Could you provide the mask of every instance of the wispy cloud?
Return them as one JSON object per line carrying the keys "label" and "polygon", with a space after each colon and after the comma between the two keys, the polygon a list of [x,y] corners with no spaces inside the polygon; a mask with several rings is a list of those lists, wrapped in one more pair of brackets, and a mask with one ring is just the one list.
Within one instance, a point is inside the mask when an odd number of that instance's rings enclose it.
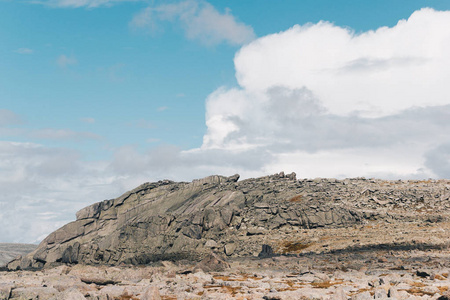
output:
{"label": "wispy cloud", "polygon": [[46,129],[39,129],[30,131],[27,135],[32,138],[36,139],[55,140],[98,140],[102,138],[98,135],[90,132],[80,132],[67,129],[57,129],[50,128]]}
{"label": "wispy cloud", "polygon": [[143,0],[31,0],[30,3],[40,4],[52,7],[71,8],[77,8],[81,7],[94,8],[102,6],[109,6],[123,2],[132,2],[145,1]]}
{"label": "wispy cloud", "polygon": [[152,122],[148,120],[143,119],[139,119],[132,122],[127,123],[126,125],[130,127],[132,127],[144,129],[152,129],[156,128],[156,125]]}
{"label": "wispy cloud", "polygon": [[21,117],[12,111],[10,110],[4,109],[0,109],[0,126],[14,125],[21,124],[23,121]]}
{"label": "wispy cloud", "polygon": [[160,106],[162,107],[158,107],[157,110],[157,111],[161,112],[169,109],[169,107],[167,106]]}
{"label": "wispy cloud", "polygon": [[87,123],[91,124],[95,123],[95,119],[91,117],[87,117],[85,118],[81,118],[81,120],[83,123]]}
{"label": "wispy cloud", "polygon": [[188,0],[177,3],[165,4],[158,6],[150,6],[135,15],[130,24],[133,28],[145,28],[154,31],[160,26],[160,23],[166,21],[179,23],[184,30],[187,38],[193,40],[198,40],[204,44],[209,45],[216,45],[225,42],[234,45],[241,45],[249,42],[255,38],[255,34],[251,26],[245,24],[239,21],[232,15],[230,10],[227,10],[223,13],[219,12],[210,4],[204,1]]}
{"label": "wispy cloud", "polygon": [[74,65],[78,63],[78,62],[75,57],[71,56],[67,56],[63,54],[58,57],[56,61],[58,65],[62,68],[65,68],[71,65]]}
{"label": "wispy cloud", "polygon": [[25,48],[20,48],[14,51],[15,52],[19,54],[33,54],[34,52],[34,50],[33,49]]}

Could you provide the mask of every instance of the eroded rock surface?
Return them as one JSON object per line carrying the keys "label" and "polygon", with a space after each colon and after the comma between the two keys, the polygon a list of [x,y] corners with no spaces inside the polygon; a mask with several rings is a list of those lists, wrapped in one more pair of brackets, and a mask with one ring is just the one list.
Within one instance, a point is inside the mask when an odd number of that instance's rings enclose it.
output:
{"label": "eroded rock surface", "polygon": [[[221,253],[230,258],[247,257],[257,257],[263,244],[269,246],[272,252],[267,256],[282,254],[286,255],[309,252],[331,252],[346,249],[362,250],[377,247],[381,249],[434,249],[448,246],[449,239],[448,224],[450,208],[450,181],[442,180],[416,181],[388,181],[360,178],[340,180],[332,179],[311,179],[297,180],[295,174],[280,174],[239,181],[239,175],[229,177],[212,176],[189,183],[165,181],[144,184],[117,198],[96,203],[77,212],[77,220],[66,225],[49,235],[33,253],[8,263],[9,270],[37,269],[64,264],[119,265],[124,264],[141,265],[162,260],[178,261],[182,260],[199,261],[212,253]],[[380,235],[355,234],[356,230],[380,230]],[[425,226],[425,231],[409,230],[418,226]]]}

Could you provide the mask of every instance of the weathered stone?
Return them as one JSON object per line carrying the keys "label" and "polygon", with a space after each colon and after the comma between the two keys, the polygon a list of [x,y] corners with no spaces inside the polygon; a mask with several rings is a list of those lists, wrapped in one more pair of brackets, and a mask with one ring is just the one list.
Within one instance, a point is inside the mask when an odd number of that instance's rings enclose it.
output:
{"label": "weathered stone", "polygon": [[140,299],[143,300],[161,300],[161,295],[160,297],[159,289],[155,286],[151,286],[147,288],[144,293]]}
{"label": "weathered stone", "polygon": [[357,294],[352,296],[351,299],[352,300],[368,300],[375,299],[371,296],[370,292],[366,291],[367,292],[359,293]]}
{"label": "weathered stone", "polygon": [[4,283],[0,283],[0,300],[6,300],[10,299],[12,287],[13,289],[15,286],[14,284]]}
{"label": "weathered stone", "polygon": [[234,243],[230,243],[226,245],[225,244],[224,251],[227,256],[231,256],[235,252],[236,248],[236,244]]}
{"label": "weathered stone", "polygon": [[230,268],[230,265],[223,259],[217,255],[213,253],[211,253],[195,266],[196,269],[200,269],[204,271],[205,272],[218,272],[223,271],[226,269]]}
{"label": "weathered stone", "polygon": [[388,294],[386,293],[385,289],[381,288],[377,288],[376,290],[375,288],[374,295],[374,299],[386,299],[388,298]]}
{"label": "weathered stone", "polygon": [[21,288],[16,288],[12,290],[11,295],[11,299],[25,299],[29,300],[50,299],[56,297],[59,293],[57,290],[51,287],[19,287]]}
{"label": "weathered stone", "polygon": [[263,243],[262,248],[261,252],[258,255],[259,258],[264,258],[273,256],[273,250],[271,246],[269,245],[264,244]]}
{"label": "weathered stone", "polygon": [[[447,181],[420,182],[416,181],[394,181],[370,180],[359,178],[342,180],[319,178],[312,180],[296,180],[295,173],[286,175],[282,172],[274,175],[238,181],[239,175],[227,177],[214,175],[188,183],[164,180],[152,183],[145,183],[115,199],[100,201],[77,212],[77,220],[66,225],[52,233],[31,253],[8,264],[9,270],[49,267],[62,263],[75,264],[145,264],[162,259],[174,260],[199,259],[206,256],[213,249],[237,257],[253,256],[258,254],[262,243],[270,244],[273,248],[270,254],[298,254],[309,251],[328,251],[329,247],[324,240],[310,238],[307,242],[298,237],[291,241],[290,234],[317,228],[343,228],[363,225],[369,222],[424,222],[429,225],[433,222],[447,222],[449,218]],[[443,245],[447,241],[439,241],[433,234],[416,241],[412,249],[426,248],[430,245]],[[396,239],[389,240],[390,234],[385,235],[386,244],[401,248]],[[365,248],[355,239],[342,247]],[[212,244],[208,240],[216,241]]]}
{"label": "weathered stone", "polygon": [[198,225],[189,225],[191,226],[183,227],[181,231],[181,232],[188,237],[195,239],[201,239],[202,235],[202,227]]}
{"label": "weathered stone", "polygon": [[76,288],[74,287],[75,288],[70,288],[61,293],[60,298],[60,299],[69,300],[84,300],[86,299],[82,293]]}
{"label": "weathered stone", "polygon": [[218,243],[213,240],[208,240],[207,242],[206,240],[205,247],[213,248],[217,247]]}

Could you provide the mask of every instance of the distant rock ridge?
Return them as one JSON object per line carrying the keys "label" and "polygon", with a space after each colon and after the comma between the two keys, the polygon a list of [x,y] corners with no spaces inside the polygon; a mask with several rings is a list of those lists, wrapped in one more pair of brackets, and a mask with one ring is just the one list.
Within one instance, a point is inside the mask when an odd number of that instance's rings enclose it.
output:
{"label": "distant rock ridge", "polygon": [[0,267],[4,266],[7,263],[19,255],[25,255],[31,252],[37,248],[37,245],[31,244],[9,243],[0,243]]}
{"label": "distant rock ridge", "polygon": [[219,252],[232,257],[258,256],[262,246],[268,247],[276,253],[285,253],[286,247],[300,251],[308,246],[297,244],[287,246],[283,242],[292,234],[316,228],[335,228],[356,226],[379,220],[394,222],[423,222],[434,223],[449,220],[450,180],[409,181],[390,181],[360,178],[339,180],[322,178],[297,180],[295,173],[287,174],[282,173],[239,181],[239,174],[228,177],[215,175],[187,183],[167,180],[150,183],[145,183],[115,199],[106,200],[91,205],[76,212],[77,220],[66,225],[52,233],[40,243],[37,249],[28,255],[15,259],[6,266],[11,270],[22,269],[35,269],[65,263],[99,264],[112,265],[128,264],[139,265],[161,260],[199,260],[213,252]]}

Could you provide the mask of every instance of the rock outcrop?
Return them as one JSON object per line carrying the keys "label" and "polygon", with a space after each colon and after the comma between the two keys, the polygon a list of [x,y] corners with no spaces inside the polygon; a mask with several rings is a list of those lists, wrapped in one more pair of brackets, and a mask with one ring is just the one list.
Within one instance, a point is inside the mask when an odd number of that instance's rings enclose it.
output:
{"label": "rock outcrop", "polygon": [[381,220],[389,222],[416,222],[435,223],[448,221],[450,202],[450,181],[442,180],[418,181],[388,181],[360,178],[340,180],[330,179],[297,180],[294,173],[287,175],[281,173],[260,178],[238,181],[239,175],[229,177],[213,176],[187,183],[166,180],[152,183],[145,183],[117,198],[96,203],[77,212],[77,220],[62,227],[45,238],[36,250],[27,256],[16,259],[7,265],[10,270],[25,269],[34,269],[61,264],[97,264],[112,265],[129,264],[138,265],[163,260],[184,260],[199,261],[215,251],[229,257],[259,256],[263,245],[273,254],[299,253],[305,249],[316,252],[310,241],[302,241],[302,231],[317,228],[347,228]]}
{"label": "rock outcrop", "polygon": [[16,257],[20,255],[25,255],[31,252],[37,248],[37,245],[31,244],[6,243],[0,243],[0,267],[1,267]]}

